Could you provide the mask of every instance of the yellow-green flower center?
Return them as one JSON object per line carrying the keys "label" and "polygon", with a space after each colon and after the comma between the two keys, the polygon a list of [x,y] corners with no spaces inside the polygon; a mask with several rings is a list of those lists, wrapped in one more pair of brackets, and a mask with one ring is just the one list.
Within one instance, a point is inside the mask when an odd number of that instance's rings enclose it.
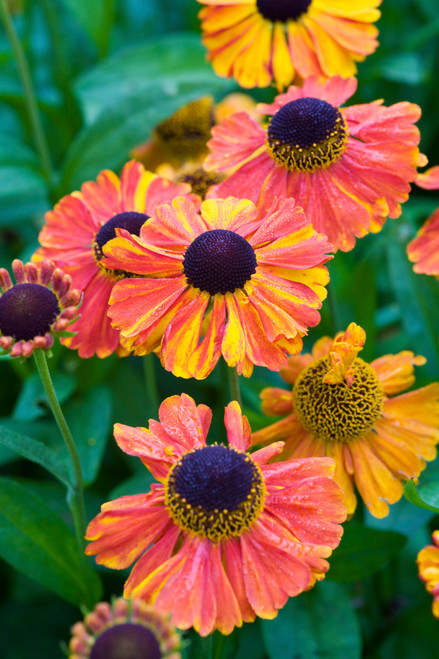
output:
{"label": "yellow-green flower center", "polygon": [[273,22],[279,21],[286,22],[289,20],[297,20],[302,14],[306,12],[312,0],[257,0],[256,3],[259,13],[265,18]]}
{"label": "yellow-green flower center", "polygon": [[192,171],[188,171],[179,175],[175,183],[186,183],[191,185],[192,191],[204,200],[207,192],[211,186],[221,183],[226,178],[224,174],[219,172],[209,172],[201,167],[195,167]]}
{"label": "yellow-green flower center", "polygon": [[170,470],[165,486],[165,504],[174,522],[185,531],[216,542],[239,536],[245,531],[249,529],[262,511],[266,494],[265,484],[261,470],[248,454],[222,445],[214,445],[197,449],[184,455]]}
{"label": "yellow-green flower center", "polygon": [[363,435],[372,429],[382,413],[384,394],[381,384],[373,368],[361,359],[357,357],[351,365],[351,373],[355,378],[349,387],[346,381],[335,384],[329,384],[322,382],[330,367],[329,356],[317,360],[300,374],[294,385],[293,392],[293,400],[294,410],[300,422],[314,437],[329,442],[347,442]]}
{"label": "yellow-green flower center", "polygon": [[197,159],[203,156],[207,150],[206,145],[211,136],[211,129],[214,124],[213,103],[211,97],[203,97],[187,104],[178,110],[171,116],[156,126],[154,133],[161,147],[172,157],[180,158],[186,161]]}
{"label": "yellow-green flower center", "polygon": [[316,170],[325,168],[340,158],[347,144],[348,132],[347,125],[341,110],[320,99],[307,97],[297,99],[286,104],[277,111],[270,119],[267,131],[267,147],[270,154],[277,164],[291,171],[303,171],[312,172]]}

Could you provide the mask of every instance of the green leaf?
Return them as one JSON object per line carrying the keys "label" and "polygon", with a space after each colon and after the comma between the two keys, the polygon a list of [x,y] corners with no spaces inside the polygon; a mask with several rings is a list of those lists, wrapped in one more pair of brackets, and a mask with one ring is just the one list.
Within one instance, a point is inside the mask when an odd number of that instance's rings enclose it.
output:
{"label": "green leaf", "polygon": [[114,5],[114,0],[94,0],[91,2],[84,2],[84,0],[62,0],[81,26],[89,36],[97,45],[101,53],[105,52],[108,43],[109,33],[113,23]]}
{"label": "green leaf", "polygon": [[388,56],[382,59],[377,67],[377,73],[385,79],[394,82],[400,82],[406,85],[419,85],[428,77],[428,62],[424,60],[420,54],[416,53],[396,53]]}
{"label": "green leaf", "polygon": [[47,507],[43,500],[36,496],[27,488],[11,479],[0,478],[0,556],[12,566],[73,604],[80,605],[86,601],[86,582],[92,587],[96,600],[100,595],[100,588],[97,576],[89,566],[83,576],[79,551],[74,537],[60,517]]}
{"label": "green leaf", "polygon": [[146,493],[149,491],[152,484],[155,480],[150,471],[142,465],[143,469],[129,478],[125,480],[111,490],[107,499],[112,500],[124,496]]}
{"label": "green leaf", "polygon": [[274,620],[262,620],[262,631],[269,659],[303,659],[347,659],[359,659],[361,652],[361,642],[359,624],[349,599],[342,585],[324,581],[319,583],[310,591],[290,599]]}
{"label": "green leaf", "polygon": [[47,185],[40,173],[40,167],[36,155],[27,147],[16,138],[4,134],[0,135],[0,225],[13,225],[15,221],[43,212],[49,208]]}
{"label": "green leaf", "polygon": [[401,551],[407,540],[406,536],[392,531],[385,531],[367,527],[351,522],[346,525],[340,545],[333,553],[329,560],[330,568],[326,578],[338,581],[352,581],[364,579],[388,564],[391,559]]}
{"label": "green leaf", "polygon": [[432,473],[422,479],[422,485],[415,486],[413,480],[408,481],[405,485],[404,490],[404,494],[405,498],[417,507],[427,509],[439,513],[439,470],[431,470]]}
{"label": "green leaf", "polygon": [[[84,113],[86,123],[90,125],[100,116],[101,120],[106,112],[128,98],[135,97],[142,99],[142,95],[151,90],[157,97],[153,100],[156,105],[166,105],[170,99],[174,99],[179,106],[187,101],[178,102],[180,91],[189,91],[194,88],[194,98],[208,94],[230,86],[228,82],[215,76],[210,64],[206,60],[206,52],[197,33],[173,33],[152,38],[141,44],[114,54],[79,76],[75,83],[75,91]],[[137,137],[140,142],[147,137],[147,127]]]}
{"label": "green leaf", "polygon": [[[42,416],[47,412],[48,404],[42,383],[38,374],[34,372],[25,382],[12,414],[13,418],[24,421],[32,421]],[[61,404],[67,400],[76,387],[76,381],[73,376],[62,374],[54,374],[52,377],[55,389],[58,399]]]}
{"label": "green leaf", "polygon": [[424,501],[430,506],[434,508],[436,512],[439,512],[439,468],[434,469],[430,468],[422,473],[418,487],[418,492],[423,501]]}
{"label": "green leaf", "polygon": [[66,418],[76,444],[82,468],[84,482],[89,485],[96,479],[103,457],[107,441],[111,431],[112,409],[111,393],[104,387],[99,387],[88,392],[78,401],[72,402],[66,409]]}
{"label": "green leaf", "polygon": [[225,90],[229,84],[216,76],[204,59],[204,51],[197,35],[180,36],[173,34],[109,59],[85,77],[79,80],[76,89],[89,125],[80,132],[69,149],[62,173],[61,192],[65,193],[79,187],[84,180],[93,179],[104,168],[119,170],[129,157],[129,151],[148,137],[154,126],[186,103],[208,94],[214,94]]}
{"label": "green leaf", "polygon": [[18,434],[0,426],[0,444],[16,452],[20,455],[45,468],[62,482],[68,486],[69,482],[66,466],[52,450],[40,441]]}

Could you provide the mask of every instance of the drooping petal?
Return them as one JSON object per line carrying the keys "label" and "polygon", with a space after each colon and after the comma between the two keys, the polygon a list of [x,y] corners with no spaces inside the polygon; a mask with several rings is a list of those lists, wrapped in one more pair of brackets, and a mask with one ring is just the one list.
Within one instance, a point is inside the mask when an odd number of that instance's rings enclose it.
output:
{"label": "drooping petal", "polygon": [[97,555],[96,561],[114,569],[122,569],[128,567],[151,543],[158,539],[170,521],[169,515],[163,505],[164,498],[162,486],[158,486],[148,494],[125,496],[103,505],[100,512],[90,523],[87,528],[86,539],[91,541],[85,550],[87,555]]}

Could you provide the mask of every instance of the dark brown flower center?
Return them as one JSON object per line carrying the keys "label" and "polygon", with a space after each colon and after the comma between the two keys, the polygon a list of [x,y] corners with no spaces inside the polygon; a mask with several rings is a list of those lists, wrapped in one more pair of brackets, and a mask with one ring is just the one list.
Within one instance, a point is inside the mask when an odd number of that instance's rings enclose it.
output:
{"label": "dark brown flower center", "polygon": [[265,498],[265,486],[262,474],[259,468],[249,455],[221,445],[214,445],[197,449],[184,455],[171,469],[165,487],[165,503],[174,521],[186,531],[208,538],[214,542],[238,536],[254,522],[262,508]]}
{"label": "dark brown flower center", "polygon": [[232,231],[220,229],[203,232],[192,242],[186,250],[183,263],[184,273],[189,284],[211,294],[233,292],[237,289],[242,289],[246,283],[256,271],[257,262],[255,253],[251,245],[240,235]]}
{"label": "dark brown flower center", "polygon": [[118,624],[109,628],[99,635],[91,649],[90,659],[161,659],[162,655],[157,639],[151,630],[144,626],[136,623],[126,622],[128,623]]}
{"label": "dark brown flower center", "polygon": [[284,22],[297,19],[306,12],[312,0],[257,0],[256,4],[259,12],[263,17],[273,22],[279,21]]}
{"label": "dark brown flower center", "polygon": [[0,298],[0,331],[5,336],[10,336],[18,340],[30,340],[38,336],[43,336],[47,333],[60,312],[60,308],[57,297],[51,290],[40,284],[32,283],[16,284],[13,288],[6,290]]}
{"label": "dark brown flower center", "polygon": [[306,171],[311,172],[317,169],[325,168],[340,157],[344,150],[347,142],[347,125],[340,109],[320,99],[309,97],[304,97],[291,101],[283,106],[271,117],[267,131],[267,144],[269,152],[277,164],[291,171]]}
{"label": "dark brown flower center", "polygon": [[96,258],[99,262],[103,256],[103,247],[107,242],[116,237],[116,229],[119,228],[125,229],[132,234],[139,236],[142,225],[149,219],[148,215],[141,213],[129,211],[131,212],[124,212],[116,215],[102,225],[96,235],[94,241],[94,249]]}

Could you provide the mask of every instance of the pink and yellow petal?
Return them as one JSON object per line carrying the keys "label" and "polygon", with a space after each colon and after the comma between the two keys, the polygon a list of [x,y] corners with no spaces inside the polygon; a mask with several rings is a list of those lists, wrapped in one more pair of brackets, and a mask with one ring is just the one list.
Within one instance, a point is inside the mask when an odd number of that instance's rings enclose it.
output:
{"label": "pink and yellow petal", "polygon": [[167,250],[167,254],[178,253],[182,254],[188,245],[199,235],[208,229],[207,225],[197,211],[197,207],[188,198],[179,196],[173,199],[171,203],[162,205],[157,207],[154,213],[154,220],[146,223],[142,228],[140,235],[141,241],[146,245],[151,246],[155,246],[160,249]]}
{"label": "pink and yellow petal", "polygon": [[151,546],[147,550],[136,562],[124,586],[124,597],[128,598],[132,596],[133,590],[147,578],[173,555],[178,540],[181,533],[181,529],[170,521],[162,536]]}
{"label": "pink and yellow petal", "polygon": [[[288,416],[252,434],[252,446],[268,445],[279,440],[285,441],[287,445],[291,438],[295,438],[303,429],[297,418],[294,414],[289,414]],[[282,456],[284,459],[285,455]]]}
{"label": "pink and yellow petal", "polygon": [[261,408],[263,413],[268,416],[283,416],[292,412],[293,408],[293,403],[292,392],[281,388],[273,387],[266,388],[260,393],[261,403]]}
{"label": "pink and yellow petal", "polygon": [[182,274],[182,254],[169,252],[151,245],[145,244],[143,240],[123,229],[117,229],[117,237],[107,242],[104,247],[104,257],[101,262],[107,269],[121,270],[125,272],[140,275],[154,275],[158,277],[174,277]]}
{"label": "pink and yellow petal", "polygon": [[242,415],[241,409],[239,403],[236,401],[232,401],[227,406],[225,412],[224,421],[227,432],[228,444],[239,451],[245,452],[249,448],[251,441],[251,431],[249,423],[246,417]]}
{"label": "pink and yellow petal", "polygon": [[257,217],[257,210],[253,203],[247,199],[237,199],[232,197],[225,199],[205,200],[201,205],[201,215],[206,223],[208,230],[222,229],[232,231],[241,235],[245,235],[246,231],[246,225],[253,225]]}
{"label": "pink and yellow petal", "polygon": [[[238,374],[245,374],[248,378],[253,370],[253,364],[249,366],[245,359],[245,352],[246,344],[244,331],[242,325],[237,303],[234,295],[230,293],[226,293],[225,298],[227,313],[227,318],[222,345],[222,354],[229,367],[237,367]],[[244,369],[247,365],[247,370]]]}
{"label": "pink and yellow petal", "polygon": [[[362,61],[366,55],[373,53],[376,49],[378,45],[377,37],[378,35],[378,29],[373,25],[359,22],[355,22],[330,15],[331,11],[330,8],[327,13],[321,12],[316,12],[312,15],[314,20],[337,44],[358,61]],[[344,74],[340,69],[337,73]]]}
{"label": "pink and yellow petal", "polygon": [[356,75],[357,68],[350,54],[332,38],[332,36],[313,18],[312,14],[304,16],[303,21],[312,39],[316,54],[324,75],[328,77],[340,74],[346,78]]}
{"label": "pink and yellow petal", "polygon": [[420,187],[427,190],[434,190],[439,189],[439,166],[435,166],[430,168],[424,172],[418,174],[415,183]]}
{"label": "pink and yellow petal", "polygon": [[124,336],[128,338],[141,339],[144,343],[154,330],[156,325],[171,317],[176,304],[184,297],[184,303],[188,302],[187,295],[184,295],[187,289],[187,284],[183,278],[163,279],[133,279],[129,278],[118,282],[111,293],[109,314],[114,326],[121,329]]}
{"label": "pink and yellow petal", "polygon": [[179,196],[185,196],[198,207],[200,202],[199,197],[191,192],[191,186],[185,183],[176,184],[162,177],[157,177],[149,183],[147,190],[145,202],[145,213],[149,216],[154,215],[158,206],[165,204],[170,204],[175,197]]}
{"label": "pink and yellow petal", "polygon": [[302,483],[282,489],[274,489],[269,492],[266,500],[265,509],[274,516],[292,532],[296,538],[302,542],[327,547],[332,549],[339,544],[343,530],[339,523],[344,522],[346,518],[346,509],[343,503],[343,493],[340,487],[332,480],[325,477],[313,477],[315,478],[304,479]]}
{"label": "pink and yellow petal", "polygon": [[283,607],[288,598],[298,594],[307,588],[311,580],[311,570],[306,564],[298,559],[291,552],[293,542],[289,533],[278,524],[274,524],[269,520],[268,515],[262,514],[250,531],[241,536],[242,562],[246,594],[249,604],[258,616],[265,619],[271,619],[276,617],[278,610]]}
{"label": "pink and yellow petal", "polygon": [[271,460],[282,452],[285,444],[282,440],[277,442],[273,442],[269,445],[255,451],[251,455],[253,461],[260,466],[264,466]]}
{"label": "pink and yellow petal", "polygon": [[[242,622],[239,606],[221,561],[221,547],[200,538],[194,537],[185,539],[179,552],[164,563],[131,591],[132,597],[140,597],[154,604],[158,610],[172,612],[172,623],[183,630],[192,627],[202,636],[206,636],[217,628],[224,634],[229,634],[235,626],[240,626]],[[215,588],[210,587],[215,583]]]}
{"label": "pink and yellow petal", "polygon": [[94,234],[99,230],[100,224],[83,202],[80,197],[73,195],[68,195],[60,200],[55,206],[53,211],[48,211],[45,216],[45,224],[40,233],[39,240],[43,248],[50,248],[58,250],[68,250],[76,248],[82,248],[86,245],[90,245],[93,240]]}
{"label": "pink and yellow petal", "polygon": [[82,185],[80,193],[72,193],[76,196],[81,199],[84,204],[93,216],[98,225],[102,225],[115,215],[124,211],[121,195],[121,185],[119,177],[114,173],[109,170],[104,170],[97,177],[96,182],[92,181],[87,182]]}
{"label": "pink and yellow petal", "polygon": [[78,348],[79,357],[86,358],[92,357],[95,353],[99,358],[105,358],[114,352],[119,344],[119,332],[112,328],[110,320],[107,315],[109,304],[109,299],[114,286],[114,281],[108,278],[102,270],[98,269],[95,275],[88,284],[84,292],[83,300],[80,310],[81,317],[68,327],[70,331],[76,332],[75,336],[61,339],[62,343],[73,349]]}
{"label": "pink and yellow petal", "polygon": [[207,406],[203,405],[196,405],[195,401],[188,395],[183,394],[180,396],[172,396],[167,398],[161,405],[159,409],[159,416],[162,426],[166,433],[189,451],[201,448],[206,445],[206,438],[211,419],[211,412]]}
{"label": "pink and yellow petal", "polygon": [[92,541],[86,546],[86,555],[96,555],[96,561],[114,569],[122,569],[127,567],[153,542],[160,536],[169,522],[169,516],[163,504],[164,498],[163,489],[158,488],[148,494],[125,496],[105,504],[98,515],[88,525],[86,539]]}
{"label": "pink and yellow petal", "polygon": [[56,266],[62,269],[65,274],[69,274],[72,278],[72,286],[80,291],[84,291],[93,278],[98,274],[99,268],[94,258],[89,246],[85,247],[78,247],[67,250],[55,248],[54,249],[45,247],[39,248],[32,257],[33,263],[40,263],[44,260],[50,260],[54,262]]}
{"label": "pink and yellow petal", "polygon": [[315,49],[313,42],[307,29],[303,23],[292,21],[287,22],[288,39],[289,49],[292,65],[299,75],[305,80],[310,76],[319,76],[322,74],[321,67]]}
{"label": "pink and yellow petal", "polygon": [[407,252],[409,260],[415,263],[414,270],[418,274],[439,275],[439,209],[437,209],[429,218],[421,228],[416,237],[407,245]]}
{"label": "pink and yellow petal", "polygon": [[[221,356],[222,344],[225,328],[225,305],[224,298],[220,293],[214,296],[212,313],[209,316],[209,320],[207,330],[199,344],[189,356],[187,363],[188,372],[198,379],[203,379],[211,373]],[[203,322],[207,321],[205,315]],[[203,323],[201,332],[203,333]]]}
{"label": "pink and yellow petal", "polygon": [[[171,371],[176,376],[187,378],[192,376],[188,369],[188,359],[195,351],[199,345],[203,320],[206,311],[210,300],[210,293],[200,291],[198,295],[174,315],[167,325],[163,338],[162,344],[161,357],[162,364],[166,370]],[[193,375],[198,378],[198,373]]]}
{"label": "pink and yellow petal", "polygon": [[120,180],[120,190],[122,207],[124,211],[133,211],[141,213],[145,213],[145,199],[148,188],[150,184],[157,176],[150,172],[146,172],[142,164],[136,161],[132,160],[125,164],[122,170]]}
{"label": "pink and yellow petal", "polygon": [[[254,154],[255,151],[264,145],[265,139],[265,134],[263,129],[260,124],[246,113],[240,112],[227,117],[220,125],[212,127],[212,139],[207,143],[212,152],[207,158],[204,164],[207,169],[222,170],[238,164]],[[226,195],[219,194],[218,197],[226,197],[230,195]]]}
{"label": "pink and yellow petal", "polygon": [[239,539],[232,538],[223,544],[224,559],[226,572],[239,606],[243,622],[254,622],[256,615],[248,600],[245,589],[245,584],[243,572],[243,566],[241,546]]}
{"label": "pink and yellow petal", "polygon": [[238,290],[233,294],[237,301],[238,310],[245,339],[245,352],[253,364],[266,367],[272,370],[278,371],[287,361],[286,351],[270,341],[266,335],[265,330],[258,312],[251,302],[242,291]]}

